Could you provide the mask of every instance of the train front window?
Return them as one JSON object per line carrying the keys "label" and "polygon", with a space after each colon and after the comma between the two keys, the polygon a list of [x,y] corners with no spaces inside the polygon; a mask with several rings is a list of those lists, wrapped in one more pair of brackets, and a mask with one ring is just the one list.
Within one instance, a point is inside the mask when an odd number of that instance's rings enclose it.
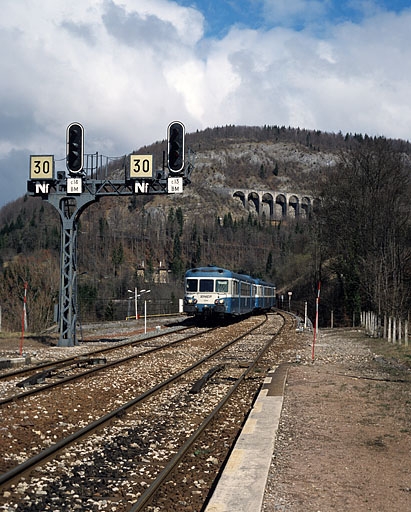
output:
{"label": "train front window", "polygon": [[196,279],[187,279],[186,284],[186,291],[189,292],[197,292],[198,286],[198,280]]}
{"label": "train front window", "polygon": [[212,279],[200,279],[200,292],[213,292],[214,288],[214,280]]}
{"label": "train front window", "polygon": [[216,280],[216,292],[221,293],[228,293],[228,280]]}

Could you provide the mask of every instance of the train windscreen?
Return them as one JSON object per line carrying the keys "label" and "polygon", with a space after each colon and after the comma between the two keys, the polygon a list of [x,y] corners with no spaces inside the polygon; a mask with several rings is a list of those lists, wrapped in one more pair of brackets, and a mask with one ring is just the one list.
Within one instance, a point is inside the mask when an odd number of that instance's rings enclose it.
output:
{"label": "train windscreen", "polygon": [[216,282],[216,292],[221,293],[228,293],[228,280],[221,280],[217,279]]}
{"label": "train windscreen", "polygon": [[187,279],[186,282],[186,291],[189,292],[197,292],[198,288],[198,280],[196,279]]}
{"label": "train windscreen", "polygon": [[214,290],[214,280],[212,279],[200,279],[200,287],[199,291],[202,292],[213,292]]}

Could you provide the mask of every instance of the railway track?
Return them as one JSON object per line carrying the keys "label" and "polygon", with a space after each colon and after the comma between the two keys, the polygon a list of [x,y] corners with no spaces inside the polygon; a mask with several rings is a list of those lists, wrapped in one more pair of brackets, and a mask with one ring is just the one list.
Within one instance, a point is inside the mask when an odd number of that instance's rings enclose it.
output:
{"label": "railway track", "polygon": [[[85,355],[76,356],[45,363],[15,372],[11,372],[0,375],[0,383],[2,387],[0,401],[0,406],[43,392],[55,387],[63,386],[69,382],[86,377],[98,372],[104,371],[108,368],[118,366],[131,361],[136,358],[170,347],[176,344],[185,342],[198,334],[198,329],[182,328],[172,334],[168,333],[157,334],[144,339],[132,339],[112,346],[90,351]],[[16,388],[27,390],[23,392],[15,392]],[[166,338],[170,338],[165,343],[161,340]],[[5,387],[4,383],[8,381],[9,385]]]}
{"label": "railway track", "polygon": [[[105,339],[103,344],[101,336],[91,340],[84,340],[82,344],[83,352],[69,357],[59,357],[58,352],[54,352],[52,356],[49,354],[45,361],[40,360],[34,363],[26,365],[22,368],[14,369],[6,369],[0,370],[0,383],[23,378],[27,378],[41,371],[45,371],[51,368],[64,368],[82,361],[86,358],[90,359],[115,352],[119,352],[119,349],[130,347],[137,345],[148,338],[153,339],[165,336],[173,332],[184,332],[194,327],[180,325],[166,331],[162,331],[156,334],[143,335],[140,331],[136,333],[131,332],[122,334],[122,336],[114,335]],[[92,349],[97,345],[98,348]]]}
{"label": "railway track", "polygon": [[[39,409],[44,414],[44,402],[60,398],[52,395],[45,399],[38,396],[28,399],[38,403],[24,406],[23,421],[17,413],[14,421],[20,421],[19,429],[28,429],[45,436],[44,443],[27,443],[23,451],[21,442],[16,447],[24,460],[10,468],[0,477],[3,494],[0,502],[14,510],[59,510],[59,503],[65,504],[64,510],[130,510],[157,509],[149,502],[157,500],[164,511],[164,501],[177,493],[170,490],[170,476],[189,463],[178,489],[187,488],[189,497],[179,498],[170,510],[184,510],[185,504],[193,500],[204,500],[223,462],[227,452],[241,425],[263,378],[265,365],[271,365],[260,361],[270,352],[273,337],[280,328],[283,322],[278,315],[269,315],[269,321],[263,325],[254,318],[236,325],[205,334],[182,350],[176,346],[163,353],[151,354],[151,360],[129,369],[130,372],[141,372],[144,365],[153,367],[155,379],[145,374],[145,385],[134,387],[129,394],[118,391],[119,406],[113,407],[113,401],[107,397],[108,407],[106,413],[87,422],[84,416],[75,415],[81,394],[68,393],[72,398],[72,405],[63,416],[62,406],[57,411],[68,422],[70,409],[81,428],[66,429],[70,433],[64,436],[64,429],[51,430],[56,421],[55,415],[46,425],[38,421]],[[190,485],[188,475],[197,473],[192,470],[193,458],[201,460],[206,469]],[[210,448],[209,443],[213,438],[223,442],[222,448]],[[224,435],[216,434],[217,430],[212,427],[218,417]],[[3,466],[10,466],[20,458],[16,456],[3,461]],[[50,428],[51,438],[44,435],[44,428]],[[121,386],[129,387],[131,380],[126,379]],[[120,388],[120,382],[109,381],[116,388]],[[225,416],[220,411],[232,408]],[[210,475],[210,482],[204,481],[205,475]],[[19,407],[14,403],[6,407]],[[57,436],[56,442],[52,442],[53,436]],[[86,392],[93,393],[90,387]]]}

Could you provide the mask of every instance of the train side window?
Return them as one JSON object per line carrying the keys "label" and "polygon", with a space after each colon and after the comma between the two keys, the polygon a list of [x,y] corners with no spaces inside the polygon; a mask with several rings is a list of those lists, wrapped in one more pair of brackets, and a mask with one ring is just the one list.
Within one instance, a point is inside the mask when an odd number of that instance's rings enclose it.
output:
{"label": "train side window", "polygon": [[239,284],[238,281],[233,281],[233,292],[232,292],[234,296],[237,296],[238,294],[239,289],[238,284]]}
{"label": "train side window", "polygon": [[189,292],[197,292],[198,288],[198,280],[196,279],[187,279],[186,284],[186,291]]}
{"label": "train side window", "polygon": [[228,291],[228,280],[216,280],[216,292],[223,293],[227,293]]}
{"label": "train side window", "polygon": [[241,296],[244,297],[249,297],[251,293],[251,287],[249,283],[243,282],[241,284]]}
{"label": "train side window", "polygon": [[201,279],[200,282],[200,292],[213,292],[214,290],[214,280],[212,279]]}

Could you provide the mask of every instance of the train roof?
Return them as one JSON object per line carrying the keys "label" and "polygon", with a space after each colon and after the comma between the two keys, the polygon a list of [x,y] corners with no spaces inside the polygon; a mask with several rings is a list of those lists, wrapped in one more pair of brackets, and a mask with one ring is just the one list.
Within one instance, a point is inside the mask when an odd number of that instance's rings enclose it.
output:
{"label": "train roof", "polygon": [[275,289],[276,285],[263,280],[259,278],[254,278],[249,275],[236,273],[218,266],[211,265],[207,266],[194,268],[187,270],[185,276],[186,278],[205,277],[213,277],[217,278],[220,277],[233,278],[250,282],[259,285],[274,287]]}
{"label": "train roof", "polygon": [[215,266],[207,266],[205,267],[200,267],[191,269],[186,272],[185,276],[189,278],[200,277],[220,277],[233,278],[248,281],[253,283],[256,281],[251,276],[244,274],[239,274],[223,268]]}
{"label": "train roof", "polygon": [[256,284],[259,285],[268,286],[276,288],[276,285],[272,283],[270,283],[259,278],[255,279]]}

